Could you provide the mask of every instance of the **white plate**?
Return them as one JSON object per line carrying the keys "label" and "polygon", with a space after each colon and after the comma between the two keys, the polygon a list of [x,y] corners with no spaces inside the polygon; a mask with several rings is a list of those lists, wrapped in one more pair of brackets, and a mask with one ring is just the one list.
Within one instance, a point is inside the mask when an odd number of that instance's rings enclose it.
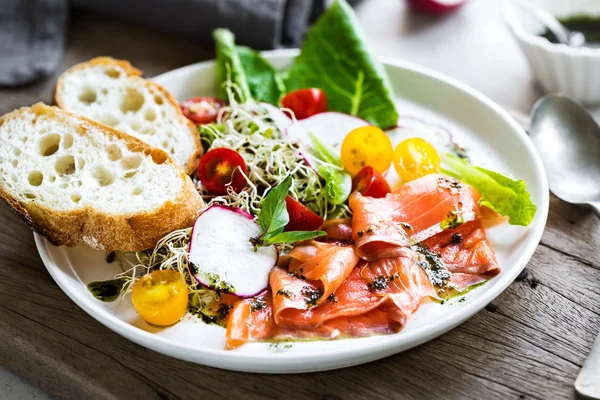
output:
{"label": "white plate", "polygon": [[[333,341],[295,342],[291,346],[283,344],[249,343],[234,351],[224,351],[225,331],[222,327],[206,325],[192,316],[169,328],[161,329],[148,325],[137,316],[128,297],[121,303],[101,303],[87,291],[86,284],[92,281],[110,279],[119,269],[118,263],[105,264],[106,253],[79,246],[75,248],[55,247],[39,235],[35,235],[36,244],[42,259],[52,277],[70,298],[90,315],[115,332],[143,346],[168,355],[196,363],[233,370],[274,373],[306,372],[339,368],[367,362],[397,353],[432,339],[458,325],[480,310],[509,286],[530,259],[540,240],[547,218],[549,199],[546,176],[541,162],[525,132],[497,105],[479,93],[441,74],[408,63],[382,59],[398,97],[398,106],[401,114],[415,116],[447,127],[458,142],[469,148],[474,160],[482,165],[508,173],[525,180],[538,209],[534,222],[526,228],[505,225],[488,230],[488,234],[497,253],[502,272],[485,285],[468,293],[462,302],[454,301],[441,305],[432,303],[423,305],[410,319],[403,331],[392,335]],[[154,78],[180,100],[197,95],[211,95],[215,90],[214,62],[204,62],[175,70]],[[293,51],[265,52],[265,57],[278,67],[286,66],[297,52]]]}

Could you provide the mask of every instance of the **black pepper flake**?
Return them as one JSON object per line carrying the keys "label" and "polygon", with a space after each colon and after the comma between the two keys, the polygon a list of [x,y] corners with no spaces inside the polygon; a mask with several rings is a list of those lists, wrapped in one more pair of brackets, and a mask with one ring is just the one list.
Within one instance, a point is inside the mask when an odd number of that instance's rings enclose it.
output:
{"label": "black pepper flake", "polygon": [[452,275],[446,268],[439,254],[434,253],[426,247],[421,245],[417,245],[413,248],[418,252],[423,255],[423,260],[418,262],[417,264],[424,269],[433,285],[439,287],[446,286]]}
{"label": "black pepper flake", "polygon": [[115,251],[111,251],[107,256],[106,258],[106,262],[110,264],[110,263],[114,262],[116,257],[116,253]]}
{"label": "black pepper flake", "polygon": [[323,288],[316,288],[312,286],[305,286],[301,289],[301,293],[306,299],[306,303],[309,308],[315,307],[320,299],[323,295]]}
{"label": "black pepper flake", "polygon": [[232,305],[224,304],[222,304],[217,311],[217,315],[220,320],[222,320],[226,319],[230,312],[233,307]]}
{"label": "black pepper flake", "polygon": [[360,230],[362,231],[358,231],[357,234],[359,237],[363,237],[364,233],[364,231]]}
{"label": "black pepper flake", "polygon": [[291,293],[288,291],[284,289],[280,289],[276,294],[277,295],[283,296],[289,298],[291,297]]}
{"label": "black pepper flake", "polygon": [[288,271],[288,275],[295,277],[302,280],[306,280],[306,278],[303,274],[303,268],[299,268],[298,270],[294,271]]}
{"label": "black pepper flake", "polygon": [[266,302],[261,298],[255,298],[250,304],[252,313],[253,312],[260,311],[266,307]]}
{"label": "black pepper flake", "polygon": [[403,221],[402,226],[405,230],[412,230],[412,226],[410,224],[404,222]]}
{"label": "black pepper flake", "polygon": [[367,230],[367,234],[371,234],[370,235],[374,233],[374,231],[373,227],[369,227]]}
{"label": "black pepper flake", "polygon": [[455,233],[451,235],[450,243],[453,244],[460,244],[463,240],[462,235],[459,233]]}
{"label": "black pepper flake", "polygon": [[338,299],[336,295],[335,297],[335,293],[334,295],[333,293],[329,295],[327,299],[329,302],[336,303],[338,302]]}

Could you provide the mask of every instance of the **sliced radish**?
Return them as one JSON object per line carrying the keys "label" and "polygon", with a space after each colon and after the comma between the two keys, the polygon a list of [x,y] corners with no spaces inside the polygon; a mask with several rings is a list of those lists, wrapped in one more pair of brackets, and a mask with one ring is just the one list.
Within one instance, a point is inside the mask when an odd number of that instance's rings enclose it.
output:
{"label": "sliced radish", "polygon": [[[342,142],[346,135],[354,129],[364,126],[370,125],[368,121],[349,115],[336,112],[325,112],[317,114],[305,119],[295,122],[288,127],[286,131],[287,135],[290,139],[299,143],[300,149],[305,159],[311,159],[316,154],[312,146],[312,141],[309,134],[313,134],[338,153]],[[309,162],[309,166],[315,163]]]}
{"label": "sliced radish", "polygon": [[199,283],[208,287],[226,290],[240,297],[249,297],[261,292],[267,287],[269,272],[276,265],[278,258],[278,253],[275,246],[259,247],[256,251],[250,242],[250,238],[257,237],[262,233],[261,229],[249,213],[243,210],[219,205],[213,205],[204,211],[197,219],[193,227],[188,253],[188,259],[197,269],[195,276]]}
{"label": "sliced radish", "polygon": [[463,5],[467,0],[408,0],[408,4],[414,9],[425,13],[434,14],[444,14],[455,10]]}
{"label": "sliced radish", "polygon": [[285,132],[286,130],[293,122],[292,118],[287,114],[279,108],[271,104],[267,103],[260,103],[260,105],[268,111],[268,114],[274,124],[281,132]]}

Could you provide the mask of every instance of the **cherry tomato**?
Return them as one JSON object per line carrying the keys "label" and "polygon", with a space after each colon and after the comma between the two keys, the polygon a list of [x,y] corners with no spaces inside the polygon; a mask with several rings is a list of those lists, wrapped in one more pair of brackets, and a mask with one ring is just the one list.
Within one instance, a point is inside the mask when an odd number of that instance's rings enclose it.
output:
{"label": "cherry tomato", "polygon": [[246,164],[242,156],[234,150],[227,148],[217,148],[209,151],[201,158],[198,168],[198,178],[211,194],[219,195],[223,195],[227,194],[227,188],[231,186],[236,192],[239,192],[245,187],[247,183],[243,175],[247,174],[247,169]]}
{"label": "cherry tomato", "polygon": [[391,163],[393,151],[392,143],[386,133],[374,126],[366,126],[352,130],[344,139],[341,148],[341,157],[342,163],[346,170],[353,176],[365,167],[370,166],[380,173],[384,173],[389,167]]}
{"label": "cherry tomato", "polygon": [[371,166],[366,166],[354,177],[352,183],[353,191],[357,191],[366,196],[377,198],[385,197],[387,193],[391,193],[391,189],[386,179]]}
{"label": "cherry tomato", "polygon": [[393,159],[396,171],[403,181],[410,181],[432,173],[436,173],[440,171],[440,158],[435,149],[430,143],[423,139],[419,138],[410,138],[399,143],[394,152]]}
{"label": "cherry tomato", "polygon": [[286,206],[289,216],[289,221],[284,230],[287,231],[309,231],[318,229],[324,221],[323,218],[318,215],[290,196],[286,196]]}
{"label": "cherry tomato", "polygon": [[181,107],[182,111],[187,118],[198,124],[205,124],[214,122],[217,120],[219,109],[226,105],[226,102],[220,99],[212,97],[194,97],[182,102]]}
{"label": "cherry tomato", "polygon": [[281,102],[282,106],[292,110],[298,120],[304,119],[311,116],[328,110],[326,92],[316,88],[306,88],[304,89],[299,89],[291,92],[284,96]]}
{"label": "cherry tomato", "polygon": [[143,276],[135,283],[132,293],[132,301],[135,308],[142,319],[151,324],[162,326],[172,325],[180,320],[186,312],[188,304],[188,289],[182,274],[177,271],[171,270],[157,270]]}

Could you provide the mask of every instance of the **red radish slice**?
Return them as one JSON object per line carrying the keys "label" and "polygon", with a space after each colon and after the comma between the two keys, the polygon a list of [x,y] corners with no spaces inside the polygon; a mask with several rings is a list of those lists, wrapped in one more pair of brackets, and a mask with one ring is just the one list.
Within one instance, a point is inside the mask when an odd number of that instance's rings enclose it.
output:
{"label": "red radish slice", "polygon": [[457,9],[463,5],[467,0],[407,0],[409,5],[414,9],[425,13],[434,14],[438,15],[447,13]]}
{"label": "red radish slice", "polygon": [[267,103],[260,103],[260,105],[268,111],[268,115],[271,119],[276,127],[282,132],[285,132],[286,130],[293,122],[292,118],[287,114],[279,108],[271,104]]}
{"label": "red radish slice", "polygon": [[290,139],[299,143],[301,153],[310,160],[309,165],[314,164],[310,156],[316,154],[312,146],[312,141],[309,135],[311,133],[334,150],[339,154],[340,147],[343,140],[348,133],[354,129],[364,126],[370,125],[367,121],[350,115],[336,112],[324,112],[296,122],[289,126],[286,131],[287,135]]}
{"label": "red radish slice", "polygon": [[188,250],[188,260],[195,266],[197,271],[195,277],[198,282],[207,287],[226,290],[239,297],[250,297],[265,290],[268,284],[269,273],[278,261],[278,252],[275,246],[260,247],[255,251],[250,238],[261,236],[262,230],[249,213],[243,210],[219,205],[213,205],[204,211],[197,219],[193,227],[190,244]]}

